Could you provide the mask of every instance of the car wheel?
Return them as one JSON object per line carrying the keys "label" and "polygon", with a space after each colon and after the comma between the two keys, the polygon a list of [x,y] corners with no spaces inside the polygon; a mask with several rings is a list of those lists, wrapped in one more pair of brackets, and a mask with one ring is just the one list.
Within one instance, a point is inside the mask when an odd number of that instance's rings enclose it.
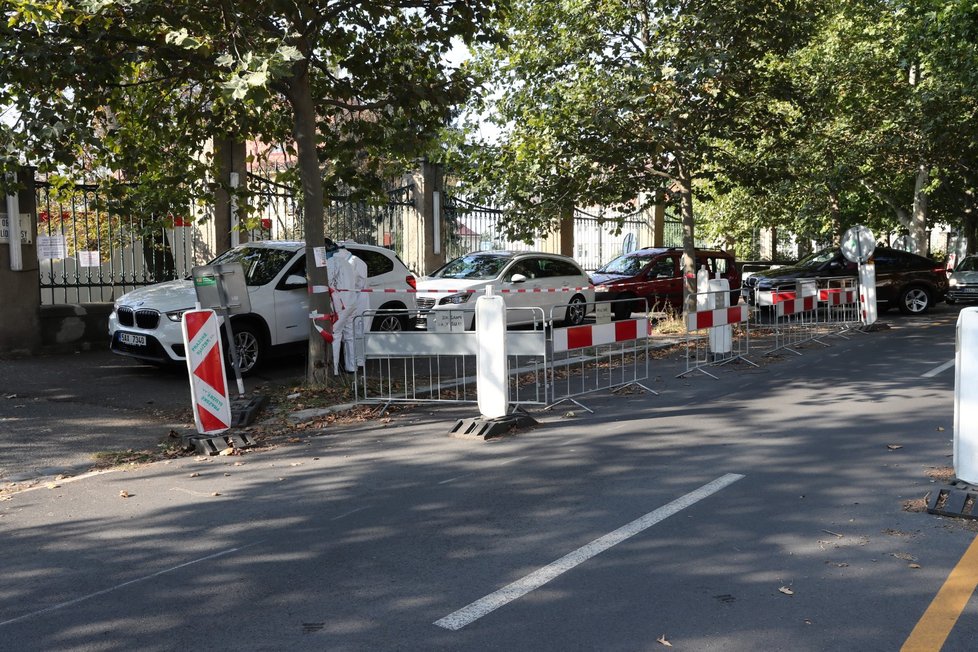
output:
{"label": "car wheel", "polygon": [[628,296],[621,296],[619,301],[613,304],[613,314],[615,320],[624,320],[630,318],[633,311],[634,305],[631,299],[634,297]]}
{"label": "car wheel", "polygon": [[380,312],[372,319],[371,326],[371,331],[390,332],[397,332],[406,330],[405,323],[405,318],[397,314]]}
{"label": "car wheel", "polygon": [[918,286],[905,289],[900,296],[899,307],[900,311],[906,314],[923,314],[930,308],[931,302],[930,296],[926,289]]}
{"label": "car wheel", "polygon": [[585,318],[587,307],[585,298],[581,295],[574,295],[571,299],[566,309],[564,325],[571,326],[576,326],[582,324]]}
{"label": "car wheel", "polygon": [[[242,375],[245,375],[253,371],[263,363],[267,355],[266,349],[263,338],[257,328],[250,324],[232,324],[235,345]],[[227,361],[229,367],[233,372],[233,361],[228,350]]]}

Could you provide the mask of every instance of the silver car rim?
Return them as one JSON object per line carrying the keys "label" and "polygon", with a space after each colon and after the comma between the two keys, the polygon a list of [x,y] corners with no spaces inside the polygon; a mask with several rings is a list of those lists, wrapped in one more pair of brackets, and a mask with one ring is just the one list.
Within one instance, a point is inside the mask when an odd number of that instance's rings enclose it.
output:
{"label": "silver car rim", "polygon": [[908,291],[904,297],[905,304],[908,310],[913,313],[919,313],[924,311],[927,307],[929,302],[929,298],[925,290],[916,288]]}
{"label": "silver car rim", "polygon": [[567,318],[569,322],[576,325],[581,323],[583,321],[586,308],[584,302],[580,299],[572,299],[567,310]]}
{"label": "silver car rim", "polygon": [[377,327],[373,329],[374,331],[390,332],[402,331],[402,326],[400,318],[395,315],[383,315],[377,318]]}
{"label": "silver car rim", "polygon": [[250,371],[257,363],[259,352],[258,342],[254,335],[248,332],[243,332],[235,335],[235,340],[240,370],[243,373]]}

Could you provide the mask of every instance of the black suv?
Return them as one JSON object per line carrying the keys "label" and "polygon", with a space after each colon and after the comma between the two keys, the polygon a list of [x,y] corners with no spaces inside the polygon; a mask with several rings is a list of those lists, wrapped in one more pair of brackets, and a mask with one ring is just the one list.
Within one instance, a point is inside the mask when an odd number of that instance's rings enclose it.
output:
{"label": "black suv", "polygon": [[[875,266],[878,309],[884,311],[895,306],[906,314],[922,314],[931,308],[934,303],[944,300],[948,287],[947,276],[943,265],[929,258],[896,249],[877,246],[872,257]],[[742,285],[743,294],[750,305],[756,304],[756,290],[769,290],[788,285],[795,279],[813,279],[826,280],[855,279],[858,274],[857,265],[845,259],[838,247],[820,251],[804,258],[794,265],[757,272],[744,279]]]}

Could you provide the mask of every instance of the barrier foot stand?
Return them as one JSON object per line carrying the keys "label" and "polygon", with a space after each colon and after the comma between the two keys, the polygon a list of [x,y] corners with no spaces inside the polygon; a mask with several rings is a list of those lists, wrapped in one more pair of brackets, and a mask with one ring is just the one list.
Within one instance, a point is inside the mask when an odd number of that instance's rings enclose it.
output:
{"label": "barrier foot stand", "polygon": [[645,391],[659,397],[659,392],[651,389],[639,382],[633,381],[618,387],[612,390],[611,389],[612,393],[616,393],[629,387],[637,386]]}
{"label": "barrier foot stand", "polygon": [[750,365],[754,367],[759,367],[759,365],[752,361],[742,354],[737,355],[732,357],[724,360],[716,364],[716,366],[722,366],[739,360],[745,362]]}
{"label": "barrier foot stand", "polygon": [[719,380],[718,376],[716,376],[708,372],[701,366],[697,366],[687,370],[675,376],[677,378],[681,378],[693,372],[698,371],[716,380]]}
{"label": "barrier foot stand", "polygon": [[764,355],[770,355],[774,354],[779,351],[787,351],[799,356],[802,356],[803,354],[787,346],[783,346],[781,347],[777,347],[765,352]]}
{"label": "barrier foot stand", "polygon": [[576,405],[591,414],[595,412],[575,399],[571,398],[565,398],[560,400],[545,407],[544,410],[550,410],[560,404],[564,402],[570,402]]}

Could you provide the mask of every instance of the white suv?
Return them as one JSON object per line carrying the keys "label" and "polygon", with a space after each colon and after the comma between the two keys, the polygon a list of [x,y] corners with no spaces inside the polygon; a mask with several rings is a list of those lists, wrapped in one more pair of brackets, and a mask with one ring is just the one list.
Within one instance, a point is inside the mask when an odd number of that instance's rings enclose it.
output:
{"label": "white suv", "polygon": [[[257,241],[240,245],[218,256],[210,264],[243,263],[252,312],[232,317],[232,325],[243,374],[251,371],[264,362],[274,347],[306,340],[309,336],[309,315],[305,255],[305,243],[296,241]],[[196,293],[191,278],[164,282],[134,290],[118,298],[109,319],[110,348],[115,353],[159,364],[185,361],[185,353],[180,322],[185,311],[196,306]],[[393,251],[381,247],[350,242],[338,242],[366,263],[368,270],[368,284],[371,310],[377,311],[368,326],[371,330],[402,331],[416,308],[415,296],[416,278]]]}
{"label": "white suv", "polygon": [[561,255],[536,252],[482,251],[467,254],[444,265],[431,275],[418,281],[417,305],[420,310],[416,328],[428,328],[430,319],[434,318],[433,311],[448,311],[465,314],[465,328],[473,329],[475,298],[489,287],[504,298],[507,308],[507,323],[511,325],[520,324],[532,324],[542,316],[544,321],[554,320],[569,325],[579,325],[584,321],[586,313],[594,311],[594,290],[588,276],[573,259]]}

